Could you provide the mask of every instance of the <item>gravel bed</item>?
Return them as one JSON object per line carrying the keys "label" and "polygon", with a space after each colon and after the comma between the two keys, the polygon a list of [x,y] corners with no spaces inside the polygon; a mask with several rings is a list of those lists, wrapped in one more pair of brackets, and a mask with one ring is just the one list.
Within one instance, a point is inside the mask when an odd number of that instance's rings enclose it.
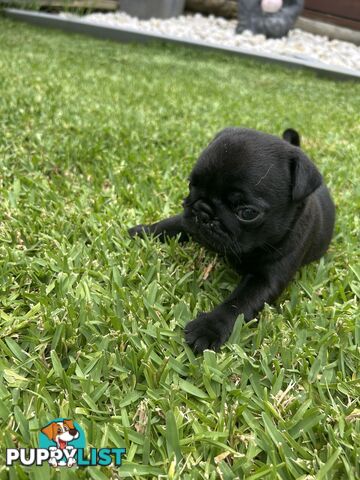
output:
{"label": "gravel bed", "polygon": [[211,15],[191,14],[165,20],[153,18],[149,20],[140,20],[136,17],[132,17],[123,12],[115,13],[94,13],[80,17],[66,13],[60,13],[61,17],[84,20],[94,24],[135,29],[147,33],[158,33],[175,37],[204,41],[219,46],[235,47],[251,50],[258,53],[270,53],[310,60],[315,60],[324,64],[348,68],[360,72],[360,47],[348,42],[336,40],[330,40],[325,36],[316,35],[297,29],[291,30],[286,38],[278,39],[266,39],[264,35],[254,35],[249,30],[241,34],[235,34],[236,20],[229,20]]}

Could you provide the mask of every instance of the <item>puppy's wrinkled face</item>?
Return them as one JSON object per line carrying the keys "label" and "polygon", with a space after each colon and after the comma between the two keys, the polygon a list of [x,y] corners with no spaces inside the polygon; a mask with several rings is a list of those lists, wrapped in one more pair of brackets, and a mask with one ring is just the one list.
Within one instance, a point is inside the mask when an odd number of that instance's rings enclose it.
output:
{"label": "puppy's wrinkled face", "polygon": [[230,254],[238,258],[259,248],[271,247],[281,240],[288,231],[294,218],[297,206],[292,197],[292,164],[291,159],[294,155],[295,147],[276,137],[251,130],[234,128],[221,131],[200,156],[190,176],[189,194],[183,203],[185,220],[187,228],[197,241],[214,250],[224,254]]}

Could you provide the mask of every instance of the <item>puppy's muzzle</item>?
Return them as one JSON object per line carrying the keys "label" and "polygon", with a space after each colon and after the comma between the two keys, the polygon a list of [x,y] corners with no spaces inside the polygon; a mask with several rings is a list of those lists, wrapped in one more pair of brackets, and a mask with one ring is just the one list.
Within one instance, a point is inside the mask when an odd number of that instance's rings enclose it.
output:
{"label": "puppy's muzzle", "polygon": [[192,210],[196,221],[203,224],[208,224],[212,222],[214,218],[214,212],[211,206],[203,201],[202,200],[198,200],[193,206]]}

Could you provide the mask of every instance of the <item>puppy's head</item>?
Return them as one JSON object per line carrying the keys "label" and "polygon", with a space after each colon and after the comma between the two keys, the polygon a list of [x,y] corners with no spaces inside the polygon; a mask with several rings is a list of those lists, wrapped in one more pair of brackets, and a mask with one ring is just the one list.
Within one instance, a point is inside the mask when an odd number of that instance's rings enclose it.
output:
{"label": "puppy's head", "polygon": [[184,201],[184,216],[189,232],[201,243],[219,252],[240,257],[258,248],[272,246],[282,240],[289,230],[303,202],[322,182],[320,173],[300,148],[291,144],[299,144],[300,140],[296,132],[291,130],[284,136],[288,141],[250,129],[228,128],[218,134],[200,156],[190,176],[189,195]]}
{"label": "puppy's head", "polygon": [[79,432],[75,427],[72,420],[64,419],[63,421],[57,422],[53,422],[41,429],[41,432],[45,434],[48,438],[56,443],[61,446],[67,442],[69,442],[79,437]]}

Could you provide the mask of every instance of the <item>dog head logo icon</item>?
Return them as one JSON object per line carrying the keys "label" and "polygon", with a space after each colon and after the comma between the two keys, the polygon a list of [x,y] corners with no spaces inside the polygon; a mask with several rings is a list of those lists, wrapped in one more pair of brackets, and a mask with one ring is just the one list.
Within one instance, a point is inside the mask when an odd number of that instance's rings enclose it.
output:
{"label": "dog head logo icon", "polygon": [[66,466],[71,467],[77,464],[76,457],[77,449],[85,447],[85,436],[83,431],[77,423],[70,419],[60,418],[52,421],[41,429],[40,438],[40,448],[47,448],[51,453],[49,461],[50,465],[57,467]]}

